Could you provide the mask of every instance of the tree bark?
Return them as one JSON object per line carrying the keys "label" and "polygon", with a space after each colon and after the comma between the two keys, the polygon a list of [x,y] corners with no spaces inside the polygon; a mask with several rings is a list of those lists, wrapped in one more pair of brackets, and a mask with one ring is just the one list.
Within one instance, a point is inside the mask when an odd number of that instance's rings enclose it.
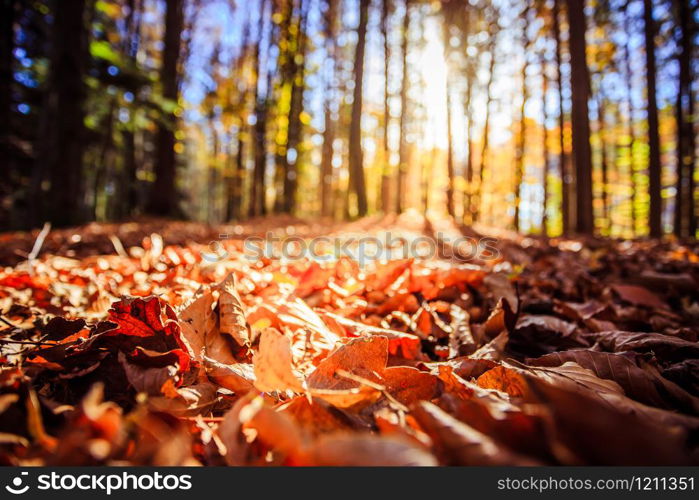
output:
{"label": "tree bark", "polygon": [[520,231],[520,215],[521,193],[524,171],[525,142],[526,128],[525,106],[528,96],[526,81],[526,76],[528,65],[528,51],[530,44],[528,33],[529,22],[528,18],[530,7],[528,0],[522,14],[523,24],[522,36],[524,52],[524,60],[521,72],[521,91],[522,97],[519,112],[520,121],[515,150],[515,197],[514,228],[516,231]]}
{"label": "tree bark", "polygon": [[49,175],[51,190],[49,194],[50,204],[49,220],[56,226],[64,226],[82,222],[84,217],[83,182],[82,178],[85,137],[84,124],[86,90],[83,79],[86,72],[88,56],[89,31],[88,26],[93,3],[89,0],[69,0],[60,2],[54,12],[53,35],[45,119],[48,125],[43,160]]}
{"label": "tree bark", "polygon": [[650,200],[648,222],[651,237],[658,238],[662,236],[661,215],[662,217],[660,147],[658,127],[658,111],[656,93],[656,77],[655,38],[656,28],[653,16],[653,9],[652,0],[644,0],[644,27],[646,67],[648,136],[649,154],[648,174],[649,178],[649,196]]}
{"label": "tree bark", "polygon": [[611,226],[610,219],[609,204],[608,168],[607,145],[607,140],[605,118],[606,109],[604,96],[598,90],[598,133],[600,145],[600,157],[601,177],[602,220],[603,235],[608,236],[608,232]]}
{"label": "tree bark", "polygon": [[253,97],[255,121],[253,128],[253,151],[254,161],[253,174],[250,186],[250,198],[248,210],[248,216],[253,217],[266,215],[266,203],[265,178],[267,147],[266,143],[267,127],[267,111],[268,105],[267,96],[262,94],[261,87],[261,80],[266,73],[267,80],[266,91],[269,92],[270,74],[264,72],[264,63],[261,53],[264,40],[263,32],[264,28],[264,14],[267,9],[267,1],[263,0],[261,7],[262,14],[258,24],[258,38],[255,46],[254,57],[255,76],[253,80],[254,93]]}
{"label": "tree bark", "polygon": [[[625,98],[628,112],[629,156],[629,178],[631,189],[631,208],[630,213],[632,232],[634,236],[637,232],[637,212],[636,208],[637,202],[637,192],[635,151],[636,139],[634,119],[635,111],[633,100],[633,86],[632,84],[633,76],[631,64],[630,52],[627,40],[623,48],[624,63],[626,75],[626,94]],[[628,25],[628,19],[626,24]]]}
{"label": "tree bark", "polygon": [[450,40],[449,27],[446,18],[444,24],[444,35],[443,39],[445,55],[447,65],[445,80],[446,111],[447,129],[447,158],[446,156],[447,176],[446,203],[448,213],[452,218],[455,217],[454,195],[455,176],[454,169],[453,146],[452,123],[451,106],[450,78],[449,66]]}
{"label": "tree bark", "polygon": [[286,151],[284,158],[284,195],[282,211],[289,214],[294,213],[296,206],[296,194],[298,183],[298,161],[300,157],[299,147],[303,131],[301,116],[303,112],[303,103],[305,84],[306,52],[307,42],[306,28],[308,8],[304,6],[304,0],[299,0],[298,9],[298,19],[296,23],[295,45],[297,50],[291,55],[292,65],[292,76]]}
{"label": "tree bark", "polygon": [[573,161],[575,173],[576,195],[575,230],[578,234],[591,235],[594,229],[592,193],[592,176],[590,134],[590,128],[588,112],[588,102],[590,91],[589,73],[586,58],[586,22],[584,10],[584,0],[566,0],[569,30],[571,66],[572,122],[572,133]]}
{"label": "tree bark", "polygon": [[549,235],[547,230],[548,222],[547,209],[549,196],[548,185],[548,180],[550,165],[550,157],[548,145],[548,133],[547,124],[548,120],[547,99],[549,81],[546,69],[546,64],[545,57],[542,55],[542,119],[542,155],[543,159],[542,178],[543,195],[542,196],[542,216],[541,231],[544,236]]}
{"label": "tree bark", "polygon": [[565,118],[563,102],[562,59],[560,24],[560,0],[554,0],[552,12],[555,43],[556,65],[556,83],[558,94],[558,113],[559,145],[559,167],[561,182],[561,206],[562,228],[563,235],[569,234],[570,230],[570,171],[568,163],[568,156],[565,150]]}
{"label": "tree bark", "polygon": [[335,86],[334,81],[336,73],[336,42],[338,9],[337,0],[326,0],[326,10],[324,20],[325,43],[327,48],[328,70],[325,80],[324,99],[324,121],[323,142],[321,154],[321,177],[320,182],[321,214],[324,218],[334,214],[333,191],[333,169],[332,162],[334,154],[335,122],[332,109],[335,96]]}
{"label": "tree bark", "polygon": [[[156,178],[151,189],[148,207],[148,212],[155,215],[168,216],[177,215],[178,207],[175,181],[176,177],[175,131],[177,124],[177,119],[174,113],[163,113],[156,135],[156,151],[155,172]],[[180,62],[182,33],[184,28],[184,0],[170,0],[166,3],[164,45],[162,56],[163,60],[160,75],[163,98],[174,103],[178,103],[179,91],[178,67]]]}
{"label": "tree bark", "polygon": [[381,26],[384,54],[384,112],[383,145],[384,161],[383,161],[379,195],[381,210],[385,213],[391,211],[390,200],[390,191],[391,154],[389,140],[389,127],[391,122],[390,105],[389,75],[390,67],[390,60],[389,25],[389,17],[391,9],[391,0],[382,0],[381,21]]}
{"label": "tree bark", "polygon": [[349,171],[351,187],[356,196],[357,210],[357,216],[362,217],[366,215],[368,210],[363,163],[363,154],[361,142],[361,123],[363,96],[364,57],[365,53],[367,24],[370,0],[360,0],[359,24],[357,30],[357,44],[355,49],[354,72],[354,86],[349,139]]}
{"label": "tree bark", "polygon": [[[0,203],[4,203],[6,197],[13,202],[15,197],[14,192],[15,184],[13,180],[16,170],[11,151],[11,142],[13,106],[12,92],[14,51],[15,42],[14,27],[16,12],[16,2],[12,0],[0,0],[0,165],[4,165],[9,182],[5,179],[0,190]],[[11,222],[18,217],[13,208],[9,210],[0,210],[0,227],[6,228],[11,226]]]}
{"label": "tree bark", "polygon": [[410,22],[410,6],[411,0],[405,0],[405,10],[402,27],[401,36],[402,72],[402,77],[400,95],[401,110],[399,120],[399,131],[400,135],[399,144],[399,163],[397,171],[396,187],[396,211],[399,215],[403,210],[404,186],[407,169],[408,153],[406,135],[406,129],[408,114],[407,110],[408,104],[408,97],[409,77],[407,65],[407,57]]}
{"label": "tree bark", "polygon": [[676,9],[681,38],[679,42],[680,50],[678,55],[679,69],[679,90],[676,103],[677,137],[677,166],[674,234],[679,237],[696,237],[697,223],[695,211],[695,192],[694,171],[696,162],[694,120],[694,110],[695,106],[692,85],[693,78],[692,69],[692,48],[691,16],[687,3],[681,0],[677,0]]}
{"label": "tree bark", "polygon": [[[482,200],[482,190],[488,165],[487,160],[489,152],[490,118],[490,110],[492,102],[492,84],[494,79],[495,61],[496,63],[495,50],[496,44],[494,31],[490,31],[490,36],[491,40],[489,44],[490,62],[489,60],[488,80],[486,86],[485,118],[479,169],[479,180],[474,198],[475,198],[474,205],[475,208],[473,217],[474,221],[480,220],[480,212]],[[491,30],[493,25],[497,26],[496,22],[491,22]]]}
{"label": "tree bark", "polygon": [[7,164],[9,159],[12,107],[12,91],[14,51],[14,26],[16,11],[16,0],[0,0],[0,162]]}
{"label": "tree bark", "polygon": [[[139,201],[138,186],[139,182],[137,177],[138,169],[136,158],[136,145],[134,127],[127,127],[122,131],[123,153],[123,181],[122,193],[124,193],[125,199],[120,211],[120,217],[129,217],[134,215],[138,209]],[[131,63],[135,65],[140,43],[140,36],[143,4],[141,0],[129,0],[127,4],[128,8],[128,14],[125,21],[126,33],[122,48]],[[132,104],[129,108],[131,123],[135,121],[133,116],[138,106]]]}

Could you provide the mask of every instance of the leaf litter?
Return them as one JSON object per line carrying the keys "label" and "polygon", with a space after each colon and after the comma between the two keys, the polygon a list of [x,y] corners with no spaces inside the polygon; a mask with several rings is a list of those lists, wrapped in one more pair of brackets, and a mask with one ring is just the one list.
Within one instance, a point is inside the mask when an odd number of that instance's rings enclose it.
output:
{"label": "leaf litter", "polygon": [[[153,222],[90,226],[41,234],[43,251],[34,244],[37,234],[4,234],[0,283],[0,462],[11,465],[515,465],[678,465],[699,463],[699,259],[696,246],[677,242],[548,240],[509,235],[500,239],[496,259],[466,262],[461,257],[405,258],[362,264],[345,256],[328,259],[246,258],[242,239],[272,230],[305,238],[393,232],[410,241],[432,230],[430,222],[402,216],[330,226],[274,217],[231,228],[212,228],[191,223]],[[225,230],[237,236],[220,242],[226,258],[211,261],[209,240]]]}

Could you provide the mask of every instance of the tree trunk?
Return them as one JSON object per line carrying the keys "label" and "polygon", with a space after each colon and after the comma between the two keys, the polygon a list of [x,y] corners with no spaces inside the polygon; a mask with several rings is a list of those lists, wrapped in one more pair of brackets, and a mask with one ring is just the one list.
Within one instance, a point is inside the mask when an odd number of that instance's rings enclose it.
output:
{"label": "tree trunk", "polygon": [[277,44],[277,63],[278,81],[276,85],[276,111],[273,120],[277,124],[275,140],[273,144],[275,149],[275,167],[273,184],[275,189],[273,212],[278,213],[284,211],[285,201],[285,191],[289,166],[287,158],[290,122],[289,117],[291,110],[291,95],[294,84],[295,68],[294,55],[298,32],[294,33],[297,26],[294,26],[294,0],[279,0],[272,2],[273,16],[278,18],[279,30],[279,36]]}
{"label": "tree trunk", "polygon": [[349,139],[349,171],[351,187],[356,196],[357,208],[357,216],[362,217],[366,215],[368,210],[363,165],[363,155],[361,141],[361,123],[363,95],[364,60],[366,41],[366,35],[370,0],[360,0],[359,24],[357,30],[357,42],[355,50],[354,70],[353,74],[354,80],[354,86]]}
{"label": "tree trunk", "polygon": [[238,124],[235,134],[235,154],[233,150],[233,129],[228,133],[228,146],[226,150],[226,169],[227,173],[225,187],[225,221],[238,221],[242,218],[243,210],[243,185],[246,172],[245,167],[245,160],[247,152],[245,145],[246,141],[249,140],[248,123],[249,116],[246,111],[251,93],[249,81],[251,76],[248,72],[248,65],[251,46],[250,35],[252,24],[249,17],[244,26],[241,41],[241,50],[234,65],[233,77],[245,82],[244,86],[237,95],[236,106],[238,117]]}
{"label": "tree trunk", "polygon": [[405,10],[401,34],[402,76],[400,95],[401,110],[399,120],[399,163],[397,171],[396,187],[396,211],[398,214],[402,213],[404,207],[403,203],[405,185],[404,187],[407,166],[408,156],[406,134],[406,127],[408,115],[407,109],[408,105],[408,97],[409,77],[407,65],[407,58],[410,21],[410,4],[411,0],[405,0]]}
{"label": "tree trunk", "polygon": [[548,117],[547,102],[548,86],[549,82],[546,70],[546,64],[545,57],[542,56],[542,137],[542,154],[543,158],[542,179],[543,194],[542,197],[542,214],[541,231],[544,236],[549,235],[547,230],[548,222],[547,209],[549,196],[548,185],[548,180],[550,165],[550,157],[548,145],[548,131],[547,127]]}
{"label": "tree trunk", "polygon": [[[250,198],[248,212],[250,217],[266,215],[266,201],[265,182],[266,158],[267,111],[268,105],[266,95],[262,95],[261,88],[261,82],[264,72],[264,62],[261,56],[262,45],[264,41],[263,31],[264,27],[264,15],[267,5],[267,1],[263,0],[261,7],[261,14],[258,26],[258,38],[255,48],[253,62],[255,69],[255,75],[252,83],[254,90],[254,108],[255,122],[253,128],[253,151],[254,161],[253,174],[250,185]],[[266,91],[269,92],[271,80],[269,70],[266,74],[267,82]]]}
{"label": "tree trunk", "polygon": [[296,194],[298,183],[298,162],[300,155],[299,147],[301,140],[303,129],[301,118],[303,111],[303,103],[305,84],[306,53],[307,41],[306,28],[308,9],[304,4],[304,0],[299,0],[298,11],[298,19],[296,25],[295,43],[296,49],[291,55],[292,69],[292,76],[286,151],[284,158],[284,194],[282,212],[291,214],[295,211],[296,203]]}
{"label": "tree trunk", "polygon": [[50,212],[47,216],[55,226],[64,226],[81,222],[84,216],[83,184],[84,124],[86,90],[83,79],[85,74],[88,57],[89,30],[88,26],[93,4],[90,0],[70,0],[61,2],[54,12],[52,51],[50,61],[50,73],[47,84],[48,89],[45,120],[48,125],[43,161],[49,174],[51,189],[49,196],[50,202]]}
{"label": "tree trunk", "polygon": [[12,107],[12,86],[13,76],[14,26],[16,11],[16,0],[0,0],[0,162],[7,164],[9,159]]}
{"label": "tree trunk", "polygon": [[[14,37],[14,27],[16,11],[16,2],[12,0],[0,0],[0,165],[4,165],[6,178],[0,188],[0,203],[4,204],[6,196],[13,202],[15,197],[14,193],[15,185],[13,181],[15,174],[15,167],[11,152],[12,112],[13,101],[12,97]],[[9,210],[0,210],[0,227],[7,228],[11,226],[13,221],[20,215],[15,213],[14,207]]]}
{"label": "tree trunk", "polygon": [[[479,175],[479,180],[475,195],[474,206],[475,208],[473,218],[476,221],[480,219],[480,214],[482,199],[482,190],[488,163],[487,162],[489,151],[490,119],[490,110],[492,102],[492,85],[494,78],[495,60],[496,62],[495,51],[496,44],[495,39],[495,34],[492,30],[490,33],[491,40],[489,46],[490,59],[489,63],[488,78],[486,86],[485,120],[483,132],[482,147],[480,156]],[[491,22],[491,27],[495,24]]]}
{"label": "tree trunk", "polygon": [[585,38],[586,24],[584,9],[584,0],[566,0],[569,30],[569,37],[571,64],[572,124],[572,134],[573,162],[575,171],[576,197],[575,231],[580,234],[591,235],[594,229],[592,194],[592,173],[591,160],[590,129],[588,111],[588,100],[590,95],[589,74],[586,58],[586,42]]}
{"label": "tree trunk", "polygon": [[[472,197],[473,191],[473,109],[472,105],[473,87],[475,76],[472,72],[470,66],[467,71],[467,77],[466,82],[467,88],[464,105],[467,123],[466,128],[466,139],[467,151],[465,171],[466,177],[463,207],[464,214],[463,215],[464,223],[468,224],[472,224],[473,220],[473,201]],[[473,62],[469,62],[469,67]]]}
{"label": "tree trunk", "polygon": [[633,102],[633,87],[632,82],[633,78],[628,39],[623,48],[624,63],[627,83],[625,100],[628,112],[629,156],[629,178],[631,189],[631,207],[630,214],[632,230],[632,235],[635,236],[637,232],[637,195],[636,172],[635,151],[636,139],[634,119],[635,114],[635,110]]}
{"label": "tree trunk", "polygon": [[[178,207],[175,180],[176,175],[175,132],[177,124],[177,119],[174,113],[164,113],[157,131],[156,140],[155,180],[151,189],[148,210],[152,215],[171,216],[177,215]],[[178,67],[180,61],[182,32],[184,28],[184,0],[170,0],[166,3],[164,45],[160,75],[163,98],[178,103],[179,89]]]}
{"label": "tree trunk", "polygon": [[662,217],[660,147],[658,127],[658,113],[656,93],[655,35],[656,31],[655,22],[653,18],[653,9],[652,0],[644,0],[644,27],[646,62],[647,99],[648,105],[647,111],[648,127],[649,161],[648,167],[649,185],[649,218],[648,223],[651,237],[658,238],[662,236],[661,215]]}
{"label": "tree trunk", "polygon": [[[137,177],[138,169],[136,158],[136,145],[134,127],[127,127],[122,131],[123,153],[123,171],[122,180],[123,186],[121,190],[125,197],[120,212],[120,217],[124,218],[133,216],[137,211],[139,202],[138,189],[139,182]],[[126,29],[126,35],[121,48],[127,56],[131,64],[136,65],[136,61],[140,43],[140,37],[142,13],[142,2],[138,0],[129,0],[127,4],[128,8],[128,14],[125,21]],[[135,121],[134,117],[137,107],[134,103],[129,107],[130,119],[131,123]]]}
{"label": "tree trunk", "polygon": [[601,174],[602,178],[601,183],[602,213],[602,230],[603,235],[608,236],[610,227],[609,202],[608,169],[607,144],[605,117],[606,110],[604,97],[598,92],[598,133],[601,151],[600,160]]}
{"label": "tree trunk", "polygon": [[447,155],[446,159],[447,167],[447,179],[446,200],[447,212],[452,218],[455,217],[454,196],[455,175],[454,170],[453,147],[452,122],[451,109],[450,74],[448,65],[450,49],[450,38],[448,22],[445,18],[444,23],[444,35],[443,39],[445,55],[445,59],[447,62],[447,67],[445,81],[446,110],[447,130]]}
{"label": "tree trunk", "polygon": [[211,162],[208,169],[207,210],[207,222],[211,224],[219,222],[218,217],[218,188],[220,184],[220,175],[218,159],[220,153],[218,132],[216,129],[216,117],[212,110],[209,116],[209,129],[211,134],[212,140]]}
{"label": "tree trunk", "polygon": [[324,19],[325,42],[327,49],[327,60],[329,65],[324,84],[324,121],[323,142],[321,154],[321,177],[320,181],[321,215],[327,217],[334,215],[333,190],[333,169],[332,162],[334,154],[335,126],[332,109],[335,96],[335,87],[334,80],[336,72],[336,42],[338,11],[337,0],[326,0],[326,9]]}
{"label": "tree trunk", "polygon": [[520,231],[520,215],[521,193],[524,171],[525,142],[526,128],[525,106],[528,98],[528,94],[526,82],[526,76],[528,65],[528,53],[530,42],[528,35],[529,22],[528,18],[530,7],[528,0],[521,17],[524,23],[522,34],[524,53],[524,61],[521,72],[521,89],[522,97],[519,112],[520,121],[515,150],[515,197],[514,230]]}
{"label": "tree trunk", "polygon": [[696,237],[697,224],[695,210],[695,191],[694,172],[696,160],[694,122],[694,98],[692,90],[692,50],[691,15],[686,1],[678,0],[676,4],[681,38],[679,42],[680,50],[678,55],[679,69],[679,90],[676,103],[677,127],[677,169],[674,234],[679,237]]}
{"label": "tree trunk", "polygon": [[245,144],[247,133],[245,125],[241,122],[237,135],[237,148],[234,159],[233,174],[231,178],[227,195],[227,221],[239,221],[243,213],[243,198],[242,194],[243,182],[245,174],[245,157],[246,153]]}
{"label": "tree trunk", "polygon": [[562,228],[563,235],[569,234],[570,230],[570,172],[568,162],[568,156],[565,150],[565,118],[563,102],[562,64],[560,22],[560,0],[554,0],[552,14],[555,43],[556,63],[556,83],[558,94],[558,118],[559,140],[559,167],[561,182],[561,206]]}
{"label": "tree trunk", "polygon": [[382,0],[381,23],[382,36],[384,47],[384,116],[383,139],[384,159],[382,167],[382,172],[379,195],[381,210],[385,213],[391,211],[390,200],[390,191],[391,154],[389,140],[389,127],[391,122],[390,107],[389,73],[390,67],[390,59],[389,26],[389,16],[391,9],[391,0]]}

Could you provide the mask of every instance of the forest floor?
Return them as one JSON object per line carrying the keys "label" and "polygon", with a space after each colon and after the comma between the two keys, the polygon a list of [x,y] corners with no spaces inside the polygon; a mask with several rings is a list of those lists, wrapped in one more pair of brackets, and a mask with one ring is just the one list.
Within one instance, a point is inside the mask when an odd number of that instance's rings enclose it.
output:
{"label": "forest floor", "polygon": [[[399,217],[374,217],[342,224],[273,217],[220,227],[153,220],[119,224],[93,224],[73,229],[0,234],[0,343],[0,463],[18,465],[187,465],[521,465],[554,464],[670,465],[699,464],[699,243],[550,239],[459,226],[450,220],[406,214]],[[296,255],[303,248],[313,250],[316,258]],[[273,241],[260,256],[261,238]]]}

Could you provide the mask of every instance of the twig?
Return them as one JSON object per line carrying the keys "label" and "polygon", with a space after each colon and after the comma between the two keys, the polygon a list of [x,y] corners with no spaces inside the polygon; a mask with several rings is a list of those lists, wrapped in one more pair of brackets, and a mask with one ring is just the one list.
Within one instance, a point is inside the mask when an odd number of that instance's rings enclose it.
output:
{"label": "twig", "polygon": [[0,343],[13,344],[31,345],[35,345],[39,346],[40,345],[53,346],[57,345],[56,343],[52,343],[39,341],[29,341],[25,340],[25,341],[18,340],[4,339],[0,339]]}
{"label": "twig", "polygon": [[407,413],[410,410],[404,405],[395,399],[387,390],[385,386],[373,382],[365,378],[351,373],[342,369],[338,369],[335,373],[340,377],[355,381],[359,383],[381,392],[386,399],[393,403],[397,409]]}
{"label": "twig", "polygon": [[109,236],[109,238],[113,245],[117,254],[121,257],[128,258],[128,255],[121,241],[118,237],[117,235],[113,234]]}
{"label": "twig", "polygon": [[36,258],[37,258],[45,240],[51,230],[51,226],[50,222],[46,222],[38,235],[33,247],[30,253],[27,258],[29,263],[29,268],[30,274],[34,274],[33,263]]}
{"label": "twig", "polygon": [[6,319],[2,316],[0,316],[0,321],[1,321],[12,328],[18,328],[18,327]]}

